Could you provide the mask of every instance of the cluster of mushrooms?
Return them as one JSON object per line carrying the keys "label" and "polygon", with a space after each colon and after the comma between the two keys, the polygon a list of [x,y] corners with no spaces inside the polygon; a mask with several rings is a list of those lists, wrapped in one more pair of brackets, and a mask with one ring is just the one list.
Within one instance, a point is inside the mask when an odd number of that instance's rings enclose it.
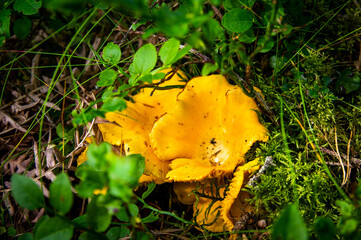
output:
{"label": "cluster of mushrooms", "polygon": [[164,87],[183,84],[184,88],[172,88],[165,90],[155,90],[151,88],[144,88],[133,98],[134,102],[127,102],[127,108],[120,112],[106,113],[107,123],[98,124],[104,140],[110,144],[122,147],[125,154],[143,154],[146,166],[144,174],[140,179],[140,183],[148,183],[153,181],[158,184],[173,182],[173,188],[179,201],[184,204],[193,205],[195,220],[201,226],[212,232],[232,231],[236,221],[251,210],[247,201],[248,193],[240,190],[248,180],[251,173],[258,169],[259,165],[257,160],[245,163],[244,155],[256,141],[268,141],[267,130],[260,124],[257,114],[257,106],[253,99],[244,94],[240,88],[230,84],[222,75],[212,75],[204,77],[197,77],[185,82],[186,76],[179,71],[167,81],[162,82],[158,87]]}

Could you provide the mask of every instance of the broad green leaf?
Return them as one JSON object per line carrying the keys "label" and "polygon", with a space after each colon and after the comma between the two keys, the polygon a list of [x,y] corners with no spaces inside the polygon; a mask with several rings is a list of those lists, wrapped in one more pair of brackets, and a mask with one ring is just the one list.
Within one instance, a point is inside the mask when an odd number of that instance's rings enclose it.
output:
{"label": "broad green leaf", "polygon": [[28,209],[31,210],[42,207],[44,202],[44,198],[42,193],[40,189],[36,183],[31,179],[23,175],[15,174],[11,177],[12,194],[14,198],[18,203],[20,206]]}
{"label": "broad green leaf", "polygon": [[149,74],[144,75],[138,78],[137,81],[145,82],[150,83],[152,83],[153,77],[153,75],[149,73]]}
{"label": "broad green leaf", "polygon": [[144,75],[148,73],[155,67],[157,59],[157,53],[154,45],[153,45],[149,43],[143,46],[135,53],[132,65],[133,65],[134,71],[132,75],[137,74],[139,74]]}
{"label": "broad green leaf", "polygon": [[152,80],[159,80],[164,78],[166,74],[167,73],[161,72],[159,72],[152,75]]}
{"label": "broad green leaf", "polygon": [[139,209],[137,205],[133,203],[132,203],[128,205],[128,209],[132,217],[134,217],[138,216],[139,212]]}
{"label": "broad green leaf", "polygon": [[259,46],[263,46],[261,50],[260,51],[261,53],[265,53],[271,50],[273,47],[275,43],[273,40],[274,39],[269,39],[266,43],[266,39],[265,36],[263,36],[259,38],[257,44]]}
{"label": "broad green leaf", "polygon": [[142,199],[144,199],[150,195],[152,193],[156,186],[156,184],[157,183],[153,182],[147,185],[147,189],[142,195]]}
{"label": "broad green leaf", "polygon": [[107,69],[103,71],[102,71],[99,77],[99,82],[98,80],[97,84],[99,87],[109,86],[113,84],[116,79],[117,75],[116,71],[112,69]]}
{"label": "broad green leaf", "polygon": [[340,76],[337,81],[336,86],[339,88],[343,87],[345,90],[346,94],[350,93],[359,89],[361,85],[361,81],[360,76],[359,74],[355,74],[349,69],[347,69],[342,71]]}
{"label": "broad green leaf", "polygon": [[257,39],[258,38],[254,35],[254,31],[251,29],[250,29],[246,31],[239,36],[238,41],[245,43],[251,43]]}
{"label": "broad green leaf", "polygon": [[25,15],[32,15],[38,12],[38,10],[42,5],[42,1],[40,0],[39,1],[33,0],[16,0],[14,6],[13,5],[14,10],[15,10],[21,13],[21,12]]}
{"label": "broad green leaf", "polygon": [[293,240],[297,239],[298,240],[307,240],[308,236],[307,231],[302,218],[297,208],[297,205],[293,204],[286,207],[281,214],[279,218],[274,224],[272,232],[272,240]]}
{"label": "broad green leaf", "polygon": [[205,23],[202,27],[202,30],[206,39],[208,40],[208,42],[212,43],[216,41],[224,38],[224,29],[223,29],[218,21],[214,19],[211,19]]}
{"label": "broad green leaf", "polygon": [[94,234],[95,233],[88,232],[84,232],[79,236],[78,240],[98,240],[99,238],[99,236]]}
{"label": "broad green leaf", "polygon": [[61,138],[65,138],[65,136],[66,134],[64,129],[61,123],[59,123],[56,127],[56,131],[57,135]]}
{"label": "broad green leaf", "polygon": [[[10,21],[11,11],[5,9],[1,9],[0,12],[0,36],[2,35],[6,35],[4,36],[8,37],[10,36]],[[3,42],[0,42],[0,46],[2,43]]]}
{"label": "broad green leaf", "polygon": [[238,33],[242,33],[246,31],[252,27],[253,23],[253,14],[250,12],[244,9],[233,9],[225,14],[223,17],[222,21],[222,25],[228,30],[232,32]]}
{"label": "broad green leaf", "polygon": [[334,239],[335,235],[335,231],[336,231],[334,223],[329,218],[325,217],[318,217],[315,222],[314,225],[315,232],[317,236],[317,239],[322,240],[330,240]]}
{"label": "broad green leaf", "polygon": [[106,182],[107,180],[104,171],[97,170],[95,167],[90,167],[85,165],[88,164],[88,161],[77,168],[76,175],[78,178],[82,180],[76,187],[79,196],[86,198],[92,197],[93,195],[94,190],[98,189],[102,189],[106,186]]}
{"label": "broad green leaf", "polygon": [[157,213],[153,212],[152,212],[146,217],[141,219],[141,222],[144,223],[149,223],[154,222],[158,220],[159,216]]}
{"label": "broad green leaf", "polygon": [[143,156],[139,154],[130,154],[132,155],[125,156],[110,163],[110,167],[108,171],[110,181],[116,183],[120,184],[124,184],[132,188],[137,186],[139,179],[143,173],[145,168],[145,161]]}
{"label": "broad green leaf", "polygon": [[50,187],[50,196],[49,200],[51,205],[61,214],[65,214],[70,211],[71,208],[73,203],[73,194],[71,188],[71,184],[67,174],[61,172],[51,184]]}
{"label": "broad green leaf", "polygon": [[130,231],[127,227],[123,226],[119,227],[113,227],[107,231],[107,235],[106,235],[109,240],[117,240],[121,238],[124,238],[130,235]]}
{"label": "broad green leaf", "polygon": [[342,216],[347,217],[351,217],[353,213],[354,209],[354,207],[349,203],[345,201],[339,200],[337,200],[336,203],[340,208],[340,213],[341,211]]}
{"label": "broad green leaf", "polygon": [[211,63],[207,63],[203,66],[202,71],[202,76],[206,76],[215,71],[218,69],[217,65]]}
{"label": "broad green leaf", "polygon": [[352,218],[348,219],[341,223],[343,224],[338,224],[338,228],[339,228],[341,234],[344,235],[349,235],[356,231],[358,227],[358,223],[356,219]]}
{"label": "broad green leaf", "polygon": [[29,19],[25,17],[23,18],[17,19],[14,23],[14,32],[16,35],[18,39],[22,40],[26,38],[29,33],[30,33],[32,24],[30,19]]}
{"label": "broad green leaf", "polygon": [[72,222],[83,227],[87,227],[89,224],[87,222],[87,218],[86,214],[84,214],[82,215],[77,217],[72,220]]}
{"label": "broad green leaf", "polygon": [[107,154],[112,153],[111,146],[110,144],[106,142],[102,142],[102,143],[98,145],[94,144],[90,144],[87,151],[87,162],[91,168],[92,167],[95,170],[107,170],[103,168],[107,168],[107,163],[105,160]]}
{"label": "broad green leaf", "polygon": [[33,240],[33,234],[31,233],[25,233],[21,235],[18,239],[19,240]]}
{"label": "broad green leaf", "polygon": [[103,110],[107,112],[121,111],[125,109],[127,105],[126,106],[126,101],[122,98],[116,97],[114,97],[109,100],[105,101],[103,105],[101,106],[101,110]]}
{"label": "broad green leaf", "polygon": [[192,48],[192,46],[190,45],[188,45],[186,46],[180,50],[179,50],[177,54],[173,60],[173,64],[174,63],[185,56]]}
{"label": "broad green leaf", "polygon": [[16,229],[13,227],[8,227],[7,230],[7,235],[12,237],[16,235]]}
{"label": "broad green leaf", "polygon": [[104,48],[102,57],[103,57],[104,60],[113,64],[115,64],[119,62],[121,58],[121,51],[119,46],[111,42],[110,43],[109,42],[105,48]]}
{"label": "broad green leaf", "polygon": [[118,211],[115,215],[119,220],[125,222],[129,222],[130,220],[129,216],[128,215],[127,210],[124,205],[122,207],[121,205],[118,209]]}
{"label": "broad green leaf", "polygon": [[146,232],[145,232],[139,231],[141,232],[136,232],[136,234],[135,239],[138,240],[148,240],[149,238],[149,237]]}
{"label": "broad green leaf", "polygon": [[256,1],[257,0],[224,0],[223,3],[224,8],[229,11],[234,9],[238,9],[246,7],[244,6],[251,8],[253,6]]}
{"label": "broad green leaf", "polygon": [[102,232],[106,230],[109,226],[111,222],[111,217],[113,217],[109,214],[108,209],[103,206],[97,204],[97,197],[94,197],[88,206],[86,212],[87,217],[87,221],[92,228],[99,232]]}
{"label": "broad green leaf", "polygon": [[177,54],[180,44],[179,40],[175,39],[176,38],[171,38],[162,46],[159,52],[159,54],[160,58],[163,63],[164,66],[167,66],[172,64],[174,59]]}
{"label": "broad green leaf", "polygon": [[67,240],[72,238],[74,229],[71,223],[67,222],[62,219],[58,217],[52,217],[54,218],[49,218],[43,221],[36,230],[34,234],[34,239],[39,240],[57,240],[61,239],[63,240]]}

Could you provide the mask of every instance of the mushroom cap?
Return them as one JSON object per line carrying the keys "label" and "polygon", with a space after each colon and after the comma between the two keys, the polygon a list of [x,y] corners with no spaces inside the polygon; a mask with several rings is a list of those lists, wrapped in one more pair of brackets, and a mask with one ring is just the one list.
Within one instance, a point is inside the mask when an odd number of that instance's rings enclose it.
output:
{"label": "mushroom cap", "polygon": [[174,183],[173,184],[173,189],[177,196],[177,198],[182,204],[189,205],[193,204],[196,200],[195,194],[191,192],[196,189],[197,185],[197,183],[195,182],[189,183],[191,182],[176,182]]}
{"label": "mushroom cap", "polygon": [[[151,94],[153,90],[149,88],[141,90],[139,94],[135,95],[133,99],[135,102],[127,102],[127,108],[120,112],[111,112],[106,114],[106,118],[110,123],[97,124],[103,135],[103,139],[111,144],[120,146],[123,145],[126,155],[138,153],[143,155],[145,158],[145,174],[151,174],[155,177],[164,179],[169,169],[169,163],[165,160],[159,160],[157,156],[154,153],[149,140],[149,134],[155,122],[163,115],[173,108],[176,101],[176,97],[182,89],[169,89],[165,91],[154,91],[152,95]],[[185,83],[181,81],[185,76],[181,71],[173,76],[170,80],[158,85],[160,86],[179,85]],[[163,70],[163,72],[168,72],[168,70]]]}
{"label": "mushroom cap", "polygon": [[244,94],[240,88],[230,84],[222,75],[213,75],[205,77],[197,77],[189,81],[184,89],[178,96],[177,101],[173,109],[156,121],[149,136],[152,147],[156,156],[162,161],[172,160],[170,165],[171,169],[166,176],[172,181],[197,181],[212,177],[217,177],[223,174],[231,174],[238,165],[244,163],[244,155],[257,140],[266,141],[268,138],[266,129],[260,123],[256,112],[258,108],[253,99]]}
{"label": "mushroom cap", "polygon": [[229,231],[233,230],[235,220],[240,219],[246,212],[250,212],[252,209],[246,199],[249,199],[249,193],[241,190],[241,188],[248,182],[250,174],[259,169],[259,163],[257,158],[256,160],[249,162],[246,164],[237,168],[234,174],[234,176],[230,184],[225,198],[221,203],[221,215],[224,220],[225,228]]}
{"label": "mushroom cap", "polygon": [[[225,198],[222,200],[215,201],[210,198],[198,197],[199,201],[194,203],[193,207],[194,211],[194,215],[197,223],[210,231],[215,232],[232,231],[236,221],[242,217],[247,212],[252,211],[252,208],[247,201],[249,194],[241,189],[247,182],[251,173],[255,171],[260,167],[257,159],[242,166],[238,167],[231,182],[227,188],[224,186],[218,189],[220,196]],[[208,183],[203,189],[203,194],[210,196],[216,192],[215,186]],[[190,192],[196,188],[187,190]]]}

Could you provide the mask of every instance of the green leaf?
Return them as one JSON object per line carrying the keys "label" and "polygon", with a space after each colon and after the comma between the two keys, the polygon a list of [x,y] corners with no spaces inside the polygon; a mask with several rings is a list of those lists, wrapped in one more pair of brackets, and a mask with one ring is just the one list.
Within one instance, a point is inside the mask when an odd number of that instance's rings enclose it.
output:
{"label": "green leaf", "polygon": [[340,208],[340,213],[341,211],[342,216],[347,217],[351,217],[354,210],[354,207],[349,203],[345,201],[339,200],[337,200],[336,203]]}
{"label": "green leaf", "polygon": [[361,84],[361,80],[359,75],[358,74],[354,74],[350,69],[347,69],[342,71],[340,76],[336,84],[339,89],[342,86],[345,90],[346,94],[348,94],[360,88]]}
{"label": "green leaf", "polygon": [[67,222],[62,219],[58,217],[52,217],[54,218],[49,218],[43,221],[36,230],[34,234],[34,239],[39,240],[60,240],[58,239],[66,240],[71,239],[73,235],[73,227],[71,223]]}
{"label": "green leaf", "polygon": [[119,220],[125,222],[129,222],[130,220],[130,218],[129,217],[126,209],[125,206],[121,206],[118,208],[118,212],[115,215]]}
{"label": "green leaf", "polygon": [[136,232],[136,234],[135,239],[138,240],[148,240],[149,238],[149,237],[146,232],[145,232],[139,231],[141,232]]}
{"label": "green leaf", "polygon": [[130,214],[131,214],[131,217],[135,217],[138,216],[139,212],[139,209],[137,205],[133,203],[132,203],[128,205],[128,209]]}
{"label": "green leaf", "polygon": [[[2,35],[6,35],[4,36],[8,37],[10,36],[10,21],[11,11],[5,9],[1,9],[0,12],[0,36]],[[0,44],[1,46],[1,41]]]}
{"label": "green leaf", "polygon": [[93,233],[89,232],[84,232],[79,236],[78,240],[98,240],[99,238],[99,236]]}
{"label": "green leaf", "polygon": [[31,20],[25,17],[23,18],[17,19],[14,23],[14,32],[16,35],[18,39],[22,40],[26,38],[27,36],[31,31],[31,27],[32,25]]}
{"label": "green leaf", "polygon": [[121,58],[121,51],[119,46],[111,42],[110,43],[109,42],[105,48],[104,48],[102,57],[103,57],[104,60],[113,64],[115,64],[119,62]]}
{"label": "green leaf", "polygon": [[107,69],[103,71],[102,71],[99,77],[99,82],[98,80],[97,84],[99,87],[109,86],[113,84],[116,79],[117,75],[117,72],[115,70],[111,69]]}
{"label": "green leaf", "polygon": [[238,41],[249,44],[250,43],[251,43],[257,39],[258,38],[254,35],[254,31],[251,29],[250,29],[246,31],[239,36]]}
{"label": "green leaf", "polygon": [[149,196],[154,189],[155,189],[156,185],[156,184],[157,183],[153,182],[149,184],[148,183],[147,189],[142,195],[142,199],[144,199]]}
{"label": "green leaf", "polygon": [[14,10],[15,10],[21,13],[21,12],[25,15],[32,15],[38,12],[38,10],[42,5],[42,1],[40,0],[39,1],[33,0],[16,0],[14,6],[13,5]]}
{"label": "green leaf", "polygon": [[336,231],[334,223],[329,218],[325,217],[318,217],[315,222],[314,225],[315,232],[319,240],[330,240],[334,239],[335,235],[335,231]]}
{"label": "green leaf", "polygon": [[171,38],[162,46],[159,52],[159,54],[160,58],[163,63],[163,66],[167,66],[172,64],[175,57],[177,55],[180,44],[179,40],[175,39],[176,38]]}
{"label": "green leaf", "polygon": [[144,223],[149,223],[154,222],[158,220],[159,216],[157,213],[153,212],[152,212],[146,217],[141,219],[141,222]]}
{"label": "green leaf", "polygon": [[103,110],[107,112],[110,112],[121,111],[125,109],[127,105],[126,106],[126,102],[123,98],[115,97],[114,97],[109,100],[105,101],[103,105],[101,106],[101,110]]}
{"label": "green leaf", "polygon": [[89,224],[87,222],[87,218],[86,214],[84,214],[82,215],[77,217],[72,220],[72,222],[83,227],[87,227]]}
{"label": "green leaf", "polygon": [[108,171],[110,181],[116,184],[120,185],[124,184],[132,188],[137,186],[139,179],[143,173],[145,168],[145,160],[143,156],[139,154],[130,154],[132,155],[125,156],[110,163],[110,167]]}
{"label": "green leaf", "polygon": [[273,39],[269,39],[266,43],[266,39],[265,36],[263,36],[259,38],[257,44],[258,46],[262,46],[262,49],[260,51],[261,53],[265,53],[269,51],[273,48],[274,44],[274,43]]}
{"label": "green leaf", "polygon": [[202,76],[206,76],[215,71],[218,69],[217,65],[211,63],[207,63],[203,66],[202,71]]}
{"label": "green leaf", "polygon": [[56,131],[57,135],[61,138],[65,138],[65,136],[66,134],[64,129],[61,123],[59,123],[56,127]]}
{"label": "green leaf", "polygon": [[223,5],[225,9],[229,11],[233,9],[239,9],[244,7],[245,6],[249,7],[250,9],[253,6],[256,1],[257,0],[224,0]]}
{"label": "green leaf", "polygon": [[306,228],[303,222],[303,220],[297,208],[297,205],[293,204],[291,204],[284,209],[279,218],[275,223],[273,227],[272,235],[272,239],[275,240],[296,240],[294,239],[301,240],[307,240],[308,236]]}
{"label": "green leaf", "polygon": [[138,78],[137,81],[147,82],[148,83],[152,83],[153,77],[153,75],[149,73],[149,74],[144,75]]}
{"label": "green leaf", "polygon": [[148,73],[155,67],[157,59],[157,53],[154,45],[153,45],[149,43],[143,46],[135,53],[132,65],[133,70],[134,69],[133,73],[131,73],[131,75],[138,74],[144,75]]}
{"label": "green leaf", "polygon": [[102,189],[106,186],[106,182],[107,180],[104,172],[93,168],[96,168],[87,166],[88,162],[87,160],[87,162],[78,167],[76,172],[76,176],[82,180],[76,187],[79,196],[86,198],[92,197],[93,195],[94,190],[98,189]]}
{"label": "green leaf", "polygon": [[119,227],[112,227],[112,228],[108,230],[107,235],[106,235],[109,240],[117,240],[121,238],[124,238],[130,235],[130,231],[127,227],[123,226]]}
{"label": "green leaf", "polygon": [[7,235],[10,236],[15,236],[16,234],[16,229],[13,227],[8,227],[7,230]]}
{"label": "green leaf", "polygon": [[341,234],[344,235],[349,235],[356,231],[358,227],[358,223],[356,219],[351,218],[346,220],[340,224],[338,226]]}
{"label": "green leaf", "polygon": [[42,207],[44,202],[44,198],[42,193],[40,189],[36,183],[31,179],[25,176],[17,174],[13,174],[11,178],[12,194],[14,198],[20,206],[28,209],[31,210]]}
{"label": "green leaf", "polygon": [[63,173],[60,173],[52,183],[50,186],[50,196],[49,200],[51,205],[61,214],[65,214],[70,211],[71,208],[73,203],[73,194],[71,188],[71,184],[67,174]]}
{"label": "green leaf", "polygon": [[33,234],[31,233],[25,233],[21,235],[18,239],[19,240],[33,240]]}
{"label": "green leaf", "polygon": [[109,226],[111,222],[111,217],[113,217],[109,214],[108,209],[103,206],[99,205],[98,204],[98,197],[94,197],[88,206],[86,211],[87,217],[87,222],[89,223],[90,227],[94,228],[96,231],[101,232],[105,231]]}
{"label": "green leaf", "polygon": [[224,29],[223,29],[218,21],[214,19],[211,19],[205,23],[202,27],[202,30],[206,39],[208,40],[208,42],[212,43],[216,41],[224,38]]}
{"label": "green leaf", "polygon": [[138,185],[138,181],[143,172],[145,168],[144,157],[139,154],[132,154],[127,156],[115,158],[110,162],[109,171],[108,169],[109,186],[110,194],[116,197],[120,198],[125,202],[129,202],[133,194],[133,188]]}
{"label": "green leaf", "polygon": [[252,27],[253,23],[253,14],[250,12],[244,9],[233,9],[225,14],[223,17],[222,21],[222,25],[228,30],[232,32],[238,33],[242,33],[246,31]]}
{"label": "green leaf", "polygon": [[174,63],[185,56],[192,48],[192,46],[190,45],[186,45],[185,47],[180,50],[179,50],[177,54],[173,60],[173,64]]}

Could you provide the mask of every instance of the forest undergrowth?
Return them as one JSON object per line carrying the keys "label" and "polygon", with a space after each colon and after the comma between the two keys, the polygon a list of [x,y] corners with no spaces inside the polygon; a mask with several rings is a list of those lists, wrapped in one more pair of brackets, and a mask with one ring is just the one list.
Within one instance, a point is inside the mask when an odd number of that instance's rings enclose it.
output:
{"label": "forest undergrowth", "polygon": [[[361,3],[355,0],[342,1],[255,0],[214,0],[192,1],[134,0],[110,1],[11,0],[0,2],[0,164],[1,182],[0,239],[254,239],[361,239],[361,188],[359,184],[361,161],[361,35]],[[145,184],[142,179],[149,163],[141,154],[131,154],[125,147],[117,134],[110,144],[102,127],[114,120],[109,120],[110,113],[125,111],[139,95],[151,89],[149,97],[161,92],[182,91],[186,83],[199,76],[208,76],[212,74],[222,74],[231,85],[241,89],[244,95],[253,99],[259,108],[255,110],[261,124],[267,129],[267,141],[256,141],[243,157],[246,164],[258,159],[262,167],[245,179],[241,190],[250,197],[245,201],[250,210],[233,220],[234,228],[221,231],[212,231],[214,222],[199,221],[196,207],[204,198],[210,201],[209,210],[227,197],[232,178],[221,176],[208,196],[200,180],[191,192],[195,199],[195,206],[182,204],[177,197],[173,181],[154,179]],[[176,85],[165,85],[175,76],[180,78]],[[249,126],[246,120],[238,125]]]}

